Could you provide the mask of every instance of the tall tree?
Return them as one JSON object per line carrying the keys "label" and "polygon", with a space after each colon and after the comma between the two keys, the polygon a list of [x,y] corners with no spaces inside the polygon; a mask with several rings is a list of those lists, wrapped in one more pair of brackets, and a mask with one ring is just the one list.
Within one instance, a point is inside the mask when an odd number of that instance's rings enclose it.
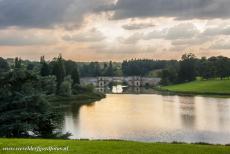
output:
{"label": "tall tree", "polygon": [[8,62],[1,57],[0,58],[0,73],[6,72],[9,71],[10,68]]}
{"label": "tall tree", "polygon": [[60,96],[69,97],[72,95],[72,86],[73,80],[72,82],[71,76],[66,76],[63,82],[61,83],[59,93]]}
{"label": "tall tree", "polygon": [[56,77],[57,85],[57,93],[59,93],[61,83],[63,82],[66,74],[65,72],[64,61],[60,53],[59,57],[54,59],[53,66],[54,64],[53,69],[53,75],[57,76]]}
{"label": "tall tree", "polygon": [[25,71],[21,69],[16,69],[16,70],[9,72],[0,78],[0,113],[1,111],[0,118],[0,137],[26,137],[30,136],[29,132],[33,132],[35,134],[40,137],[49,137],[53,136],[55,126],[53,121],[55,116],[54,114],[50,112],[48,102],[40,94],[38,86],[38,78],[33,74],[29,72]]}
{"label": "tall tree", "polygon": [[184,54],[182,57],[182,59],[179,64],[180,65],[178,74],[179,80],[179,82],[186,82],[195,80],[196,76],[196,69],[195,64],[196,60],[195,59],[195,55],[191,53],[187,54]]}
{"label": "tall tree", "polygon": [[113,65],[111,60],[109,63],[109,65],[106,72],[106,76],[113,76],[114,74]]}
{"label": "tall tree", "polygon": [[45,57],[43,56],[42,55],[40,62],[41,66],[40,75],[42,76],[46,76],[50,75],[50,71],[49,64],[45,61]]}
{"label": "tall tree", "polygon": [[22,66],[22,62],[21,58],[17,57],[16,56],[15,61],[14,67],[17,69],[21,68]]}
{"label": "tall tree", "polygon": [[80,84],[80,78],[78,68],[79,67],[75,66],[71,74],[71,77],[73,81],[73,85],[78,84]]}

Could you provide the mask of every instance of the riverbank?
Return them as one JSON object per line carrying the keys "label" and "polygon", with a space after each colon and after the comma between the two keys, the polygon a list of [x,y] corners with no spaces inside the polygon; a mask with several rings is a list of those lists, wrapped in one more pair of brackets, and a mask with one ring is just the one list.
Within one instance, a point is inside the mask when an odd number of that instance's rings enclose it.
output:
{"label": "riverbank", "polygon": [[56,140],[34,139],[0,139],[0,153],[14,154],[15,153],[21,154],[28,153],[38,153],[35,151],[4,151],[6,147],[13,148],[33,147],[47,148],[51,147],[54,148],[63,148],[58,151],[48,152],[50,151],[43,151],[40,153],[53,153],[84,154],[92,154],[96,153],[105,154],[150,154],[154,153],[157,154],[166,154],[170,153],[177,154],[185,154],[183,153],[190,154],[198,153],[207,154],[223,154],[230,153],[230,146],[214,145],[210,145],[188,144],[178,144],[156,143],[146,143],[126,141],[99,141],[77,140]]}
{"label": "riverbank", "polygon": [[47,96],[47,100],[52,104],[56,105],[59,104],[63,106],[64,105],[71,105],[69,104],[73,103],[81,105],[79,104],[85,104],[92,103],[92,102],[100,100],[106,97],[106,95],[102,93],[98,92],[88,92],[86,93],[79,94],[77,95],[73,95],[69,97],[66,97],[54,95]]}
{"label": "riverbank", "polygon": [[73,95],[69,97],[58,96],[54,95],[50,96],[47,96],[47,99],[52,102],[59,101],[67,101],[82,100],[92,100],[105,98],[105,95],[101,93],[97,92],[88,92],[86,93],[79,94],[77,95]]}
{"label": "riverbank", "polygon": [[229,96],[230,98],[230,80],[202,80],[200,81],[195,81],[187,83],[173,85],[161,87],[158,90],[162,91],[171,92],[178,94],[182,94],[201,95],[214,95]]}

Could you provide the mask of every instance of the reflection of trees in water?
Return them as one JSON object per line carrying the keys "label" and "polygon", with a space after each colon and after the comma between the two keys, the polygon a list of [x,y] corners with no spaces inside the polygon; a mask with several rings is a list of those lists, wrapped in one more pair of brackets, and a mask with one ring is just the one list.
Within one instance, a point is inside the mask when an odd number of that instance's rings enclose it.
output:
{"label": "reflection of trees in water", "polygon": [[229,108],[229,104],[225,104],[227,103],[224,101],[222,102],[220,99],[218,103],[217,104],[217,108],[218,116],[219,120],[218,118],[219,126],[220,128],[228,130],[230,129],[230,125],[229,112],[230,114]]}
{"label": "reflection of trees in water", "polygon": [[86,104],[82,103],[84,104],[81,104],[75,103],[71,105],[70,110],[72,111],[70,111],[72,115],[74,125],[77,125],[79,122],[80,110],[83,105],[88,106],[89,107],[94,105],[94,102],[90,102]]}
{"label": "reflection of trees in water", "polygon": [[72,121],[69,123],[72,123],[76,128],[79,123],[80,115],[80,110],[83,105],[90,106],[92,106],[94,102],[90,102],[92,101],[88,102],[68,102],[70,105],[63,107],[65,106],[58,108],[56,112],[59,113],[60,117],[58,120],[58,124],[59,128],[61,128],[64,126],[64,122],[67,120],[64,118],[68,117]]}
{"label": "reflection of trees in water", "polygon": [[71,112],[73,116],[74,117],[76,117],[73,119],[77,119],[75,118],[79,119],[77,117],[79,117],[79,114],[81,105],[75,103],[75,105],[74,103],[71,107]]}
{"label": "reflection of trees in water", "polygon": [[191,129],[195,127],[195,123],[196,119],[195,114],[195,98],[193,97],[179,97],[180,109],[181,119],[182,125],[186,128],[187,128]]}

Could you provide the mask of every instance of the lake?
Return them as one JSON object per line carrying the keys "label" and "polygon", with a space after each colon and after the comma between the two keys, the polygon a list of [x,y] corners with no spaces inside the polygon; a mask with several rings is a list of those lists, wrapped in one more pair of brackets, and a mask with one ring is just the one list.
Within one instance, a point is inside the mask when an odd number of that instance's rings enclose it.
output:
{"label": "lake", "polygon": [[216,98],[197,96],[165,96],[157,94],[107,94],[106,98],[91,104],[82,106],[74,105],[65,110],[65,113],[63,125],[63,132],[69,132],[74,135],[70,138],[77,139],[81,138],[94,139],[117,139],[138,141],[151,142],[170,142],[174,141],[191,143],[192,142],[199,142],[225,144],[230,143],[230,99],[224,98]]}

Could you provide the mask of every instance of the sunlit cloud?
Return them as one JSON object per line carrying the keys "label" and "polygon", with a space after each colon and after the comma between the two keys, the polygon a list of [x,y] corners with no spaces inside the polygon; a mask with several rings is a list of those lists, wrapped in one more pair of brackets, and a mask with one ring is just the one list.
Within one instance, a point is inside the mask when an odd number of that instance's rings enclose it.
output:
{"label": "sunlit cloud", "polygon": [[39,60],[40,56],[45,55],[47,59],[51,59],[61,53],[65,58],[79,61],[106,61],[110,60],[121,61],[125,59],[138,58],[165,59],[179,59],[184,52],[192,52],[199,56],[210,56],[220,54],[226,56],[230,56],[230,18],[230,13],[228,7],[230,4],[229,0],[160,0],[92,0],[85,0],[83,4],[81,0],[0,0],[0,56],[5,57],[14,57],[19,56],[25,59]]}

